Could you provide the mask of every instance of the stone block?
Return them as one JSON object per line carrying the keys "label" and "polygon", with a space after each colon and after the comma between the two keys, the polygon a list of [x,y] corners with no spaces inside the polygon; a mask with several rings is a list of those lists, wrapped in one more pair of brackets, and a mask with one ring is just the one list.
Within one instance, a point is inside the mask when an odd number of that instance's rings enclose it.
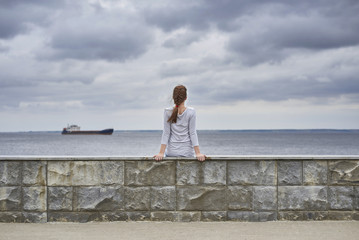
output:
{"label": "stone block", "polygon": [[202,212],[201,222],[202,221],[211,221],[209,222],[216,221],[226,221],[227,219],[227,212],[225,211],[210,211],[208,212]]}
{"label": "stone block", "polygon": [[97,212],[49,212],[48,215],[49,222],[76,222],[83,223],[95,221],[99,221],[100,219],[99,213]]}
{"label": "stone block", "polygon": [[228,220],[235,221],[254,222],[258,222],[273,221],[277,220],[277,216],[276,212],[259,212],[241,211],[228,211]]}
{"label": "stone block", "polygon": [[227,191],[227,193],[228,209],[235,210],[252,210],[253,208],[252,202],[253,198],[253,187],[251,186],[228,186]]}
{"label": "stone block", "polygon": [[228,161],[228,184],[231,185],[276,185],[277,181],[275,161]]}
{"label": "stone block", "polygon": [[152,187],[151,192],[151,209],[154,210],[175,210],[176,208],[176,191],[174,186],[165,186],[163,187]]}
{"label": "stone block", "polygon": [[321,221],[328,220],[328,212],[324,211],[317,211],[313,212],[304,212],[303,215],[304,219],[302,220],[308,220]]}
{"label": "stone block", "polygon": [[125,164],[125,184],[129,186],[162,186],[175,185],[175,161],[164,161],[160,162],[152,161],[127,161]]}
{"label": "stone block", "polygon": [[200,172],[200,163],[197,161],[178,161],[177,166],[177,185],[198,185],[200,182],[200,177],[201,179]]}
{"label": "stone block", "polygon": [[278,181],[279,185],[301,185],[302,183],[302,162],[298,161],[278,161]]}
{"label": "stone block", "polygon": [[23,222],[28,223],[46,223],[47,221],[47,213],[45,212],[23,212]]}
{"label": "stone block", "polygon": [[353,199],[354,203],[354,209],[359,210],[359,186],[355,186],[354,189],[354,201]]}
{"label": "stone block", "polygon": [[177,221],[180,222],[196,222],[201,220],[201,212],[199,212],[195,211],[195,212],[184,211],[182,212],[177,212]]}
{"label": "stone block", "polygon": [[328,166],[327,161],[317,161],[311,160],[313,161],[304,161],[303,164],[303,183],[306,185],[326,185],[328,181]]}
{"label": "stone block", "polygon": [[323,186],[278,186],[278,206],[279,210],[321,210],[326,210],[327,200],[327,187]]}
{"label": "stone block", "polygon": [[150,204],[150,187],[126,187],[125,190],[125,209],[128,210],[136,210],[143,211],[150,210],[151,205]]}
{"label": "stone block", "polygon": [[46,162],[42,161],[27,161],[23,163],[23,184],[26,185],[38,185],[45,186],[46,184]]}
{"label": "stone block", "polygon": [[353,220],[353,212],[343,211],[329,211],[328,214],[328,220],[342,221]]}
{"label": "stone block", "polygon": [[116,184],[123,185],[123,173],[124,169],[122,161],[50,161],[48,164],[48,186],[86,186],[103,185],[101,184],[109,185]]}
{"label": "stone block", "polygon": [[73,207],[72,208],[73,194],[73,188],[71,187],[48,187],[48,206],[49,210],[55,210],[72,211]]}
{"label": "stone block", "polygon": [[21,212],[0,212],[0,222],[3,223],[21,223],[22,221],[22,216]]}
{"label": "stone block", "polygon": [[226,161],[208,161],[203,163],[203,183],[206,184],[225,185],[226,183]]}
{"label": "stone block", "polygon": [[114,211],[123,209],[123,187],[117,187],[107,186],[101,187],[98,186],[94,187],[80,187],[76,188],[75,192],[74,201],[74,205],[73,207],[75,211]]}
{"label": "stone block", "polygon": [[341,161],[329,161],[329,183],[333,185],[343,185],[348,184],[355,185],[359,185],[359,161],[343,160]]}
{"label": "stone block", "polygon": [[278,214],[278,220],[285,221],[303,221],[304,219],[304,214],[303,212],[293,211],[280,211]]}
{"label": "stone block", "polygon": [[21,191],[20,187],[0,187],[0,211],[15,211],[20,210],[21,198]]}
{"label": "stone block", "polygon": [[277,210],[277,187],[271,186],[254,186],[253,189],[253,209],[256,210]]}
{"label": "stone block", "polygon": [[150,212],[139,212],[135,211],[137,212],[126,212],[127,216],[129,221],[150,221],[151,219],[151,217]]}
{"label": "stone block", "polygon": [[124,185],[124,161],[104,161],[97,163],[101,166],[101,170],[99,173],[101,181],[100,183],[104,185]]}
{"label": "stone block", "polygon": [[106,222],[121,221],[128,221],[129,219],[129,218],[126,212],[120,211],[116,211],[112,212],[101,212],[99,213],[99,217],[100,221]]}
{"label": "stone block", "polygon": [[23,201],[24,205],[23,206],[24,210],[33,211],[46,211],[47,209],[47,200],[46,187],[40,186],[42,187],[23,187]]}
{"label": "stone block", "polygon": [[353,208],[353,187],[347,186],[330,186],[328,190],[329,209],[334,210],[352,210]]}
{"label": "stone block", "polygon": [[21,185],[21,166],[22,166],[20,162],[10,161],[0,161],[0,186],[15,185]]}
{"label": "stone block", "polygon": [[178,216],[177,212],[171,211],[159,211],[157,212],[151,212],[151,220],[154,221],[170,221],[172,222],[177,221],[178,217]]}
{"label": "stone block", "polygon": [[359,221],[359,212],[353,212],[352,219],[352,220]]}
{"label": "stone block", "polygon": [[216,186],[179,186],[177,189],[177,194],[178,210],[197,210],[218,211],[226,209],[226,200],[225,198],[226,192],[224,187]]}

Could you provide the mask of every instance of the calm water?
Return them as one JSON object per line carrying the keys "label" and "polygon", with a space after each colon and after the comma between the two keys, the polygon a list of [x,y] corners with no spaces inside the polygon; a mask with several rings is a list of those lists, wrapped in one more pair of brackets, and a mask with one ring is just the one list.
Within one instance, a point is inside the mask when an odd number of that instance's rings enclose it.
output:
{"label": "calm water", "polygon": [[[307,155],[359,155],[359,130],[347,131],[318,130],[314,131],[302,130],[293,131],[289,130],[281,130],[277,131],[198,131],[201,152],[210,155]],[[158,152],[160,145],[161,131],[117,131],[112,136],[90,135],[62,135],[58,132],[0,133],[0,155],[66,155],[121,156],[151,156]]]}

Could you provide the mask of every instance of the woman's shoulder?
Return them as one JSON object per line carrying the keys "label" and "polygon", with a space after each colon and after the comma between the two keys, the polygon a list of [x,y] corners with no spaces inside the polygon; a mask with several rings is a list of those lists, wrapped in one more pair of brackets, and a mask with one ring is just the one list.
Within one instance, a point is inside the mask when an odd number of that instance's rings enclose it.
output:
{"label": "woman's shoulder", "polygon": [[187,107],[187,112],[192,115],[195,114],[196,114],[196,112],[194,108],[192,107]]}
{"label": "woman's shoulder", "polygon": [[173,111],[173,107],[168,107],[164,109],[165,112],[169,111]]}

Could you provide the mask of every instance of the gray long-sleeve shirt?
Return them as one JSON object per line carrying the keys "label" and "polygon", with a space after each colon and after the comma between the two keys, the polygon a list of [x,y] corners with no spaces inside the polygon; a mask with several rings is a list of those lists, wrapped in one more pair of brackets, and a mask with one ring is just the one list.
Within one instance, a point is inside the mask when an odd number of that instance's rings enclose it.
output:
{"label": "gray long-sleeve shirt", "polygon": [[196,113],[194,109],[188,106],[182,114],[178,115],[177,122],[175,123],[170,123],[167,121],[172,113],[173,107],[164,109],[164,127],[162,136],[161,143],[167,145],[166,152],[166,156],[174,156],[194,157],[194,151],[193,147],[199,145],[198,140],[196,129]]}

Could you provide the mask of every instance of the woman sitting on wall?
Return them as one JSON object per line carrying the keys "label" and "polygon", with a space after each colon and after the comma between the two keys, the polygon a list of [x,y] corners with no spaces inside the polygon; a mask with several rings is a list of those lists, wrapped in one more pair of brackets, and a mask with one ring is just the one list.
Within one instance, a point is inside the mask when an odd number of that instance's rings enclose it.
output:
{"label": "woman sitting on wall", "polygon": [[173,91],[173,98],[175,105],[174,107],[166,108],[164,112],[164,127],[161,142],[160,152],[156,155],[154,157],[156,161],[162,160],[164,156],[171,157],[194,157],[194,153],[199,161],[205,161],[206,156],[200,152],[196,128],[196,113],[193,108],[184,106],[187,99],[187,91],[186,87],[182,85],[177,85]]}

